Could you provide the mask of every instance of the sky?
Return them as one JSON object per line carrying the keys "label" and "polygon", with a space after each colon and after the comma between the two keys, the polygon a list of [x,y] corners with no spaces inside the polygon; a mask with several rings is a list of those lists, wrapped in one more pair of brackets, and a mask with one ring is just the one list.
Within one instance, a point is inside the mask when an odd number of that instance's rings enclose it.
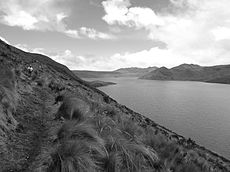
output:
{"label": "sky", "polygon": [[113,70],[126,67],[136,67],[165,66],[170,68],[183,63],[196,64],[206,66],[226,64],[230,64],[230,0],[0,0],[0,39],[25,51],[44,54],[74,70]]}

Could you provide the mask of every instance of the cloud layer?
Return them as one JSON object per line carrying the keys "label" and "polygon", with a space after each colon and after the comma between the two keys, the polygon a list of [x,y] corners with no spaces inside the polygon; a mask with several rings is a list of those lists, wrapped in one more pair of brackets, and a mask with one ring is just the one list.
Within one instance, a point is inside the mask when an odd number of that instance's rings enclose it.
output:
{"label": "cloud layer", "polygon": [[157,12],[152,9],[147,7],[135,6],[132,4],[132,0],[106,0],[102,1],[102,8],[104,15],[100,18],[113,35],[101,32],[92,28],[81,26],[76,29],[69,28],[66,19],[71,16],[71,11],[61,4],[67,2],[64,0],[28,0],[0,0],[0,22],[10,26],[17,26],[26,30],[55,31],[77,39],[82,38],[88,38],[92,40],[101,39],[109,40],[114,39],[115,41],[121,39],[119,35],[126,33],[135,36],[135,33],[142,32],[148,33],[144,39],[162,42],[165,48],[154,47],[135,52],[136,51],[119,52],[108,57],[98,54],[91,56],[73,53],[73,49],[63,46],[62,51],[56,53],[50,52],[44,49],[29,49],[34,52],[38,51],[49,56],[73,69],[111,70],[122,67],[128,67],[135,66],[139,67],[160,66],[172,67],[184,63],[194,63],[202,65],[230,64],[230,0],[170,0],[169,6],[163,10]]}
{"label": "cloud layer", "polygon": [[56,31],[64,34],[70,37],[75,38],[79,38],[84,36],[89,38],[96,39],[111,39],[114,37],[106,33],[99,32],[94,29],[83,27],[81,28],[85,28],[85,30],[79,29],[69,29],[65,21],[65,18],[69,17],[71,13],[69,9],[65,8],[62,4],[69,1],[61,0],[28,0],[30,1],[24,0],[0,0],[0,22],[6,25],[11,26],[15,26],[20,27],[25,30],[49,31]]}
{"label": "cloud layer", "polygon": [[106,14],[102,19],[110,25],[120,25],[137,29],[146,29],[149,34],[148,39],[158,40],[166,44],[167,48],[164,49],[154,48],[132,54],[128,53],[119,56],[123,59],[131,59],[140,66],[147,63],[150,65],[165,65],[169,67],[182,63],[197,63],[203,65],[209,65],[230,63],[230,51],[229,47],[230,39],[230,13],[229,9],[230,4],[230,0],[171,0],[171,7],[173,12],[156,13],[150,8],[135,7],[131,6],[131,1],[127,0],[107,0],[102,3]]}

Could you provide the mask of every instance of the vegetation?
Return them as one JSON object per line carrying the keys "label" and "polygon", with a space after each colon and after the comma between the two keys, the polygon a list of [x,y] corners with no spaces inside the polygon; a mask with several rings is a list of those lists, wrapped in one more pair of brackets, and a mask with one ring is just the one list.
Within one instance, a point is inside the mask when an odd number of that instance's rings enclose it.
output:
{"label": "vegetation", "polygon": [[87,115],[90,111],[90,107],[86,102],[79,98],[75,97],[66,97],[58,96],[56,99],[55,103],[61,101],[62,103],[60,107],[56,116],[56,118],[64,117],[62,118],[67,119],[73,119],[80,120],[80,121],[84,119],[86,114]]}
{"label": "vegetation", "polygon": [[[12,114],[13,113],[15,112],[17,104],[17,97],[15,88],[16,82],[15,75],[14,73],[9,66],[9,64],[5,64],[3,62],[0,66],[0,111],[3,113],[0,113],[0,129],[4,130],[8,130],[12,127],[15,127],[17,123]],[[7,121],[9,121],[11,125],[7,125]]]}
{"label": "vegetation", "polygon": [[[50,172],[57,171],[57,168],[64,172],[73,170],[78,171],[109,171],[107,172],[126,171],[132,172],[135,171],[146,171],[155,169],[156,164],[159,162],[157,154],[152,148],[145,145],[140,140],[136,139],[141,133],[131,121],[126,121],[120,124],[115,115],[115,110],[112,110],[109,105],[107,110],[105,107],[100,113],[110,113],[112,111],[113,115],[105,117],[99,114],[94,114],[93,116],[89,117],[83,121],[76,120],[66,121],[57,133],[57,147],[52,156],[53,161],[49,169]],[[85,163],[81,163],[84,159]]]}
{"label": "vegetation", "polygon": [[[49,168],[48,172],[55,172],[59,170],[60,172],[73,171],[102,171],[113,172],[126,171],[130,172],[149,171],[153,171],[166,172],[170,171],[183,172],[197,172],[201,171],[204,172],[212,170],[215,171],[210,165],[204,164],[206,160],[202,158],[188,146],[187,148],[178,144],[178,138],[164,134],[167,134],[156,127],[147,126],[145,129],[137,124],[132,118],[127,116],[114,107],[108,105],[99,107],[94,101],[93,105],[100,109],[91,116],[88,116],[82,120],[66,120],[62,126],[57,132],[56,147],[52,156],[52,162]],[[186,143],[191,143],[190,138]],[[83,117],[85,114],[81,114]]]}
{"label": "vegetation", "polygon": [[[100,172],[104,171],[109,172],[137,172],[141,171],[146,172],[200,172],[226,172],[230,171],[230,162],[224,158],[198,145],[190,139],[187,139],[157,124],[151,120],[119,104],[113,99],[96,89],[87,85],[64,66],[57,63],[45,56],[36,54],[26,53],[11,46],[6,45],[0,41],[0,53],[5,56],[0,56],[3,66],[0,70],[5,69],[0,75],[0,171],[31,171],[64,172]],[[65,95],[65,97],[57,97],[56,102],[62,102],[62,104],[53,102],[58,95]],[[42,81],[40,85],[38,81]]]}

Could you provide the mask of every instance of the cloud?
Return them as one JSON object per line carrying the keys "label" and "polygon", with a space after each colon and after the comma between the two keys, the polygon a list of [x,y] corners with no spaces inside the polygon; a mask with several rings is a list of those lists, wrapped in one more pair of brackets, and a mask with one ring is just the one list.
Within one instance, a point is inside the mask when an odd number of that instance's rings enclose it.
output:
{"label": "cloud", "polygon": [[[160,66],[164,63],[167,67],[171,65],[174,66],[183,63],[185,57],[171,56],[173,52],[169,51],[165,51],[157,47],[152,48],[148,50],[144,50],[139,52],[133,53],[126,52],[122,54],[118,53],[113,55],[109,57],[92,55],[81,55],[75,54],[70,50],[66,50],[55,52],[50,52],[43,48],[32,48],[25,44],[17,44],[16,47],[23,50],[27,52],[37,53],[46,55],[56,61],[60,63],[65,65],[71,69],[84,70],[113,70],[124,67],[131,67],[135,66],[140,67],[144,67],[155,66]],[[193,63],[192,59],[187,59],[192,63]]]}
{"label": "cloud", "polygon": [[[67,50],[61,52],[55,53],[45,53],[54,60],[62,64],[66,65],[69,69],[74,70],[110,70],[115,68],[113,67],[117,67],[117,65],[118,63],[119,65],[120,61],[112,58],[102,57],[100,56],[98,57],[94,55],[77,55],[72,52],[72,51],[67,49]],[[115,66],[112,65],[115,64]]]}
{"label": "cloud", "polygon": [[74,38],[79,38],[79,32],[76,30],[65,30],[64,33],[68,36]]}
{"label": "cloud", "polygon": [[[30,1],[22,0],[0,0],[0,23],[10,26],[15,26],[20,27],[25,30],[49,31],[54,31],[62,33],[70,37],[75,38],[80,38],[82,36],[86,36],[93,39],[109,39],[113,37],[108,34],[99,32],[94,29],[88,29],[84,32],[81,28],[80,31],[77,29],[70,29],[66,23],[65,19],[71,15],[71,11],[59,3],[67,2],[63,0],[28,0]],[[79,34],[81,31],[81,36]],[[81,27],[84,28],[86,27]]]}
{"label": "cloud", "polygon": [[0,10],[2,13],[0,19],[1,23],[11,26],[17,26],[22,28],[25,30],[53,30],[55,29],[59,31],[63,31],[64,30],[66,26],[63,22],[63,20],[60,20],[60,15],[64,15],[67,16],[68,11],[57,7],[54,0],[42,0],[38,1],[34,0],[27,1],[17,0],[7,0],[9,1],[0,0]]}
{"label": "cloud", "polygon": [[103,1],[102,4],[106,13],[106,14],[103,18],[108,24],[113,25],[111,24],[116,24],[125,25],[131,27],[143,28],[148,26],[151,25],[155,26],[164,24],[163,23],[163,19],[162,21],[159,17],[158,18],[154,11],[149,8],[134,7],[130,7],[131,5],[129,1],[130,0],[106,0],[108,1]]}
{"label": "cloud", "polygon": [[[143,56],[139,57],[138,55],[144,55],[152,58],[146,59],[150,62],[149,65],[156,65],[154,64],[165,65],[170,67],[176,64],[188,62],[198,63],[202,65],[209,65],[230,63],[230,50],[228,44],[230,44],[230,13],[229,8],[230,4],[230,0],[171,0],[171,8],[173,8],[173,13],[165,10],[164,13],[155,13],[151,8],[141,7],[133,7],[129,0],[108,0],[101,2],[104,8],[105,14],[102,19],[112,26],[124,26],[136,29],[146,29],[149,34],[147,38],[160,41],[166,44],[166,49],[158,49],[154,48],[131,54],[127,53],[121,56],[123,59],[135,59],[136,62],[140,61],[140,58],[144,58]],[[174,62],[170,60],[174,58]],[[141,62],[136,65],[141,65]]]}
{"label": "cloud", "polygon": [[86,36],[91,39],[115,39],[115,35],[114,37],[113,35],[100,32],[96,31],[97,30],[90,28],[82,27],[81,26],[80,31],[81,34]]}
{"label": "cloud", "polygon": [[216,29],[212,30],[212,32],[214,36],[217,41],[224,40],[230,40],[230,28],[224,27],[217,27]]}

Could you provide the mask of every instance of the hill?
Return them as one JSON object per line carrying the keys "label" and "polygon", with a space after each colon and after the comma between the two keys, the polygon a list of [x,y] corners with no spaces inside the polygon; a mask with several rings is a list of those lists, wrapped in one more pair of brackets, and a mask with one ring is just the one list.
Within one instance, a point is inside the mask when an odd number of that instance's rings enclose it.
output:
{"label": "hill", "polygon": [[183,64],[176,67],[174,67],[170,69],[163,67],[160,68],[147,74],[140,77],[140,79],[160,80],[172,80],[191,81],[200,81],[209,82],[220,83],[224,83],[228,84],[230,79],[230,65],[221,65],[217,66],[203,67],[198,65],[190,64]]}
{"label": "hill", "polygon": [[66,67],[45,56],[37,54],[27,53],[5,43],[6,42],[0,41],[0,60],[1,64],[0,77],[0,135],[0,171],[4,172],[13,171],[22,172],[32,171],[57,172],[77,171],[82,172],[93,171],[98,172],[105,171],[109,172],[124,171],[175,171],[180,172],[199,171],[206,172],[211,171],[218,172],[222,171],[226,172],[230,171],[230,162],[225,158],[197,144],[191,138],[187,139],[145,117],[118,103],[104,93],[98,90],[76,76]]}
{"label": "hill", "polygon": [[141,76],[145,74],[148,73],[157,69],[157,67],[140,68],[136,67],[131,67],[129,68],[121,68],[114,71],[114,72],[118,72],[122,75],[127,76],[138,76],[136,77]]}
{"label": "hill", "polygon": [[158,68],[156,67],[140,68],[134,67],[130,67],[132,68],[122,68],[112,71],[89,71],[75,70],[72,72],[81,78],[95,78],[112,77],[139,77],[147,73],[156,69]]}

